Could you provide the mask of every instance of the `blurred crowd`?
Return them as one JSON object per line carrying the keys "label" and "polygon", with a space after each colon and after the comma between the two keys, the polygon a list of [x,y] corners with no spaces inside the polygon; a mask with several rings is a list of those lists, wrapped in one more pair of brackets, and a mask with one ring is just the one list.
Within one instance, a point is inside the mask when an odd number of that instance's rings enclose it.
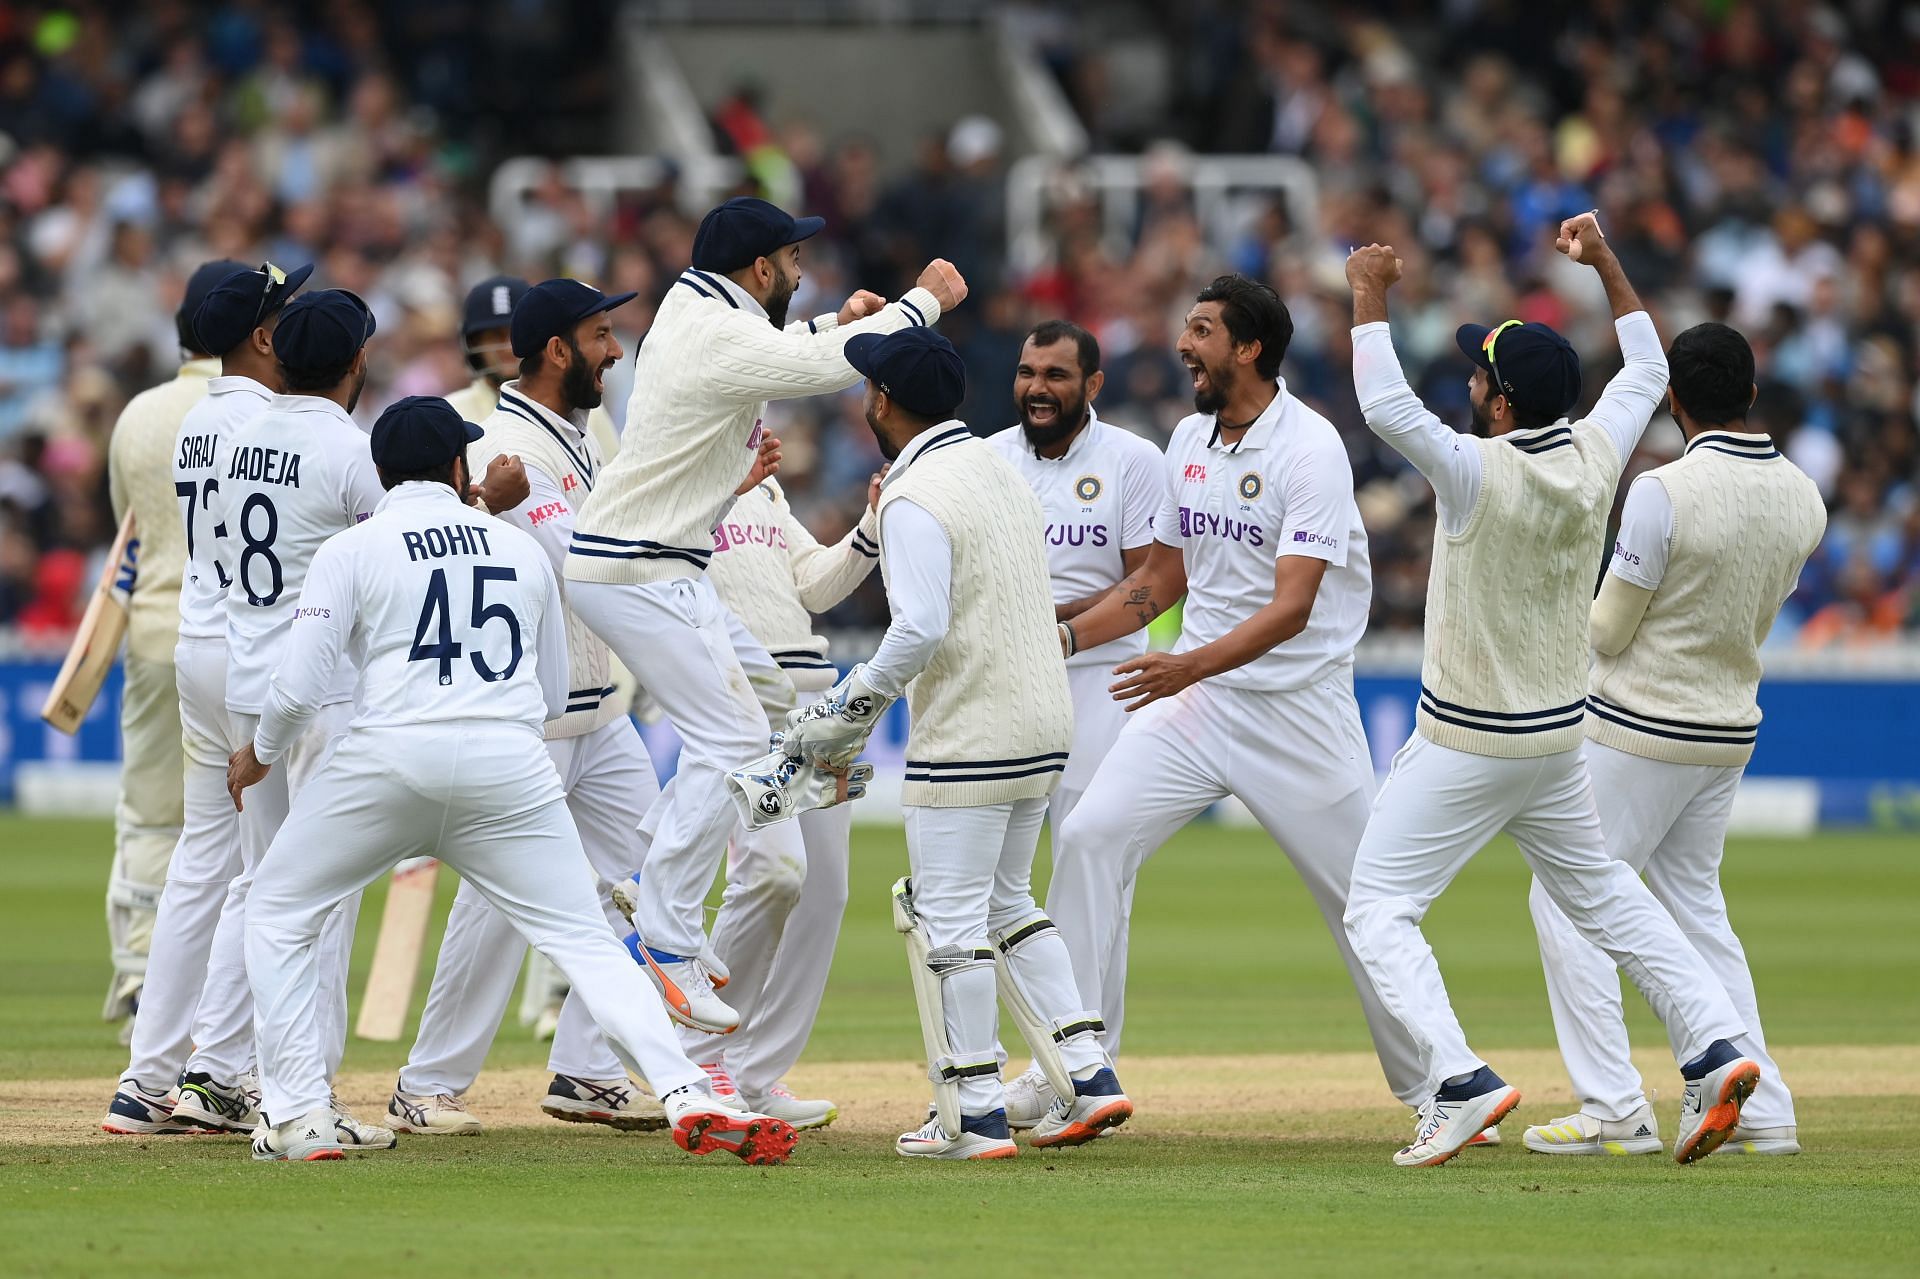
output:
{"label": "blurred crowd", "polygon": [[[1347,438],[1372,539],[1377,631],[1419,627],[1434,518],[1430,491],[1362,425],[1348,376],[1347,246],[1379,240],[1401,250],[1408,276],[1392,297],[1396,343],[1415,386],[1445,419],[1466,422],[1466,367],[1451,345],[1455,324],[1518,316],[1559,326],[1584,354],[1589,401],[1619,364],[1598,286],[1550,251],[1558,219],[1593,207],[1666,335],[1711,316],[1738,325],[1754,343],[1762,382],[1755,415],[1829,497],[1831,527],[1779,629],[1778,642],[1847,649],[1920,629],[1920,12],[1871,0],[1831,9],[1799,2],[1540,5],[1493,0],[1332,6],[1194,1],[1177,6],[1039,3],[1015,17],[1054,70],[1099,150],[1141,152],[1148,177],[1120,210],[1069,164],[1044,182],[1044,260],[1009,264],[1008,141],[988,118],[959,119],[905,157],[802,119],[768,119],[749,85],[725,96],[711,118],[716,146],[743,161],[744,183],[828,218],[828,232],[807,248],[796,317],[833,310],[856,285],[896,295],[930,256],[952,257],[974,285],[969,304],[943,324],[970,368],[969,423],[983,433],[1012,423],[1011,374],[1026,329],[1061,315],[1092,328],[1103,346],[1102,416],[1162,440],[1192,404],[1172,343],[1192,293],[1224,269],[1268,279],[1289,302],[1297,333],[1283,373]],[[453,335],[463,288],[493,271],[575,276],[642,296],[614,317],[630,351],[689,252],[694,224],[670,187],[625,193],[609,210],[566,187],[557,168],[499,222],[489,215],[486,178],[497,160],[527,151],[602,153],[583,123],[609,111],[607,44],[573,4],[316,5],[148,3],[128,22],[116,4],[0,5],[0,628],[55,637],[77,617],[91,556],[110,539],[104,445],[120,405],[178,365],[171,313],[186,272],[208,257],[319,263],[314,285],[354,288],[380,319],[363,417],[400,395],[450,391],[470,378]],[[853,392],[780,408],[788,491],[823,538],[847,529],[879,458]],[[1236,193],[1227,218],[1203,213],[1191,177],[1208,153],[1271,153],[1305,160],[1319,186],[1311,207],[1264,189]],[[564,95],[499,104],[496,17],[502,10]],[[828,618],[843,627],[885,622],[876,583]],[[1677,454],[1678,430],[1659,417],[1633,470]],[[621,421],[631,360],[609,378],[608,408]]]}

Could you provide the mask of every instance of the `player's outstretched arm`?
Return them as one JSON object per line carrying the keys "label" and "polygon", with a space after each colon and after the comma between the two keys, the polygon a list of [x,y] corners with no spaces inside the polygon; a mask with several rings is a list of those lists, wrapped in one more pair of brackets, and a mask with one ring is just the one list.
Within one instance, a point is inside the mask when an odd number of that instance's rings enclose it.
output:
{"label": "player's outstretched arm", "polygon": [[1283,556],[1277,560],[1274,598],[1217,640],[1181,654],[1149,653],[1120,664],[1113,669],[1119,679],[1109,687],[1116,701],[1127,702],[1129,713],[1162,698],[1173,696],[1192,684],[1247,664],[1305,630],[1328,560],[1302,556]]}
{"label": "player's outstretched arm", "polygon": [[868,494],[868,504],[856,526],[831,547],[820,544],[791,509],[783,494],[776,489],[774,500],[786,538],[790,568],[800,601],[808,612],[818,614],[835,607],[865,579],[878,561],[876,508],[884,470],[871,476]]}
{"label": "player's outstretched arm", "polygon": [[1148,552],[1144,563],[1101,597],[1098,602],[1073,619],[1060,625],[1065,656],[1101,645],[1144,628],[1186,594],[1187,578],[1182,548],[1156,541]]}
{"label": "player's outstretched arm", "polygon": [[1555,248],[1572,260],[1594,268],[1604,286],[1623,355],[1623,368],[1608,384],[1587,421],[1604,429],[1615,444],[1622,469],[1666,392],[1669,370],[1657,332],[1599,226],[1596,213],[1590,212],[1562,222]]}

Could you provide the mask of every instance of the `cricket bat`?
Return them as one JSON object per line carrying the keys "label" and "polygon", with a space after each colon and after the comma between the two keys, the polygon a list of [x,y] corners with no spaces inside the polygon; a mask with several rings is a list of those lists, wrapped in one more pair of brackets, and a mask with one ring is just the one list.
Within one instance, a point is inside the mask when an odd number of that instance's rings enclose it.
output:
{"label": "cricket bat", "polygon": [[129,513],[123,520],[108,555],[103,574],[90,599],[80,625],[40,713],[43,720],[56,729],[70,735],[76,733],[98,695],[118,653],[128,624],[130,601],[137,570],[138,545],[133,514]]}
{"label": "cricket bat", "polygon": [[432,907],[439,863],[433,858],[412,858],[394,868],[355,1032],[361,1038],[379,1041],[394,1041],[400,1039],[409,1009]]}

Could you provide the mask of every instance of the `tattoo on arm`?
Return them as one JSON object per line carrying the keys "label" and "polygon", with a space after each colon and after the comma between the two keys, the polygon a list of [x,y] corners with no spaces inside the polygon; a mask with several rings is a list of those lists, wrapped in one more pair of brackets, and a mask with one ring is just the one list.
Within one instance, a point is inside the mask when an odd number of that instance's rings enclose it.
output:
{"label": "tattoo on arm", "polygon": [[1129,592],[1126,598],[1126,603],[1134,609],[1134,615],[1142,626],[1151,623],[1162,610],[1153,599],[1153,587],[1143,584]]}

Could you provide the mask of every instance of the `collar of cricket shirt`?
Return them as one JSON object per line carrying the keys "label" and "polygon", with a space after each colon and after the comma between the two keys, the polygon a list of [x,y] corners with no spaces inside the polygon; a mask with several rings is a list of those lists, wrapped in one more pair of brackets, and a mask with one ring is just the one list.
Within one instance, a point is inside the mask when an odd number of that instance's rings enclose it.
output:
{"label": "collar of cricket shirt", "polygon": [[550,433],[560,445],[589,486],[595,477],[596,468],[586,446],[586,431],[587,411],[576,410],[574,414],[564,417],[519,391],[517,379],[501,385],[497,410],[522,418]]}
{"label": "collar of cricket shirt", "polygon": [[892,464],[882,484],[883,489],[904,473],[910,465],[925,455],[972,438],[972,431],[959,419],[950,420],[925,430],[908,443]]}
{"label": "collar of cricket shirt", "polygon": [[762,318],[769,318],[765,308],[743,288],[726,276],[689,267],[680,276],[675,284],[691,289],[700,296],[723,302],[731,307]]}
{"label": "collar of cricket shirt", "polygon": [[1568,420],[1564,417],[1544,427],[1511,430],[1498,438],[1524,453],[1538,454],[1573,445],[1573,430]]}
{"label": "collar of cricket shirt", "polygon": [[1219,415],[1214,416],[1208,447],[1232,453],[1263,450],[1269,446],[1282,418],[1285,413],[1289,398],[1284,379],[1276,376],[1275,381],[1276,393],[1272,401],[1251,424],[1237,444],[1227,445],[1222,442]]}
{"label": "collar of cricket shirt", "polygon": [[208,380],[208,394],[213,395],[232,393],[244,393],[254,395],[262,400],[271,402],[275,392],[255,379],[244,375],[232,374],[221,374]]}
{"label": "collar of cricket shirt", "polygon": [[1753,460],[1764,460],[1781,456],[1771,437],[1765,433],[1712,430],[1699,433],[1687,443],[1684,452],[1690,454],[1698,449],[1724,453],[1737,457]]}
{"label": "collar of cricket shirt", "polygon": [[302,394],[282,393],[274,396],[268,407],[268,411],[284,413],[308,413],[331,416],[346,425],[365,433],[352,416],[345,408],[333,400],[320,396]]}
{"label": "collar of cricket shirt", "polygon": [[396,485],[388,490],[375,509],[376,513],[396,504],[436,501],[446,501],[472,512],[476,517],[481,514],[460,500],[451,487],[438,481],[408,480]]}

